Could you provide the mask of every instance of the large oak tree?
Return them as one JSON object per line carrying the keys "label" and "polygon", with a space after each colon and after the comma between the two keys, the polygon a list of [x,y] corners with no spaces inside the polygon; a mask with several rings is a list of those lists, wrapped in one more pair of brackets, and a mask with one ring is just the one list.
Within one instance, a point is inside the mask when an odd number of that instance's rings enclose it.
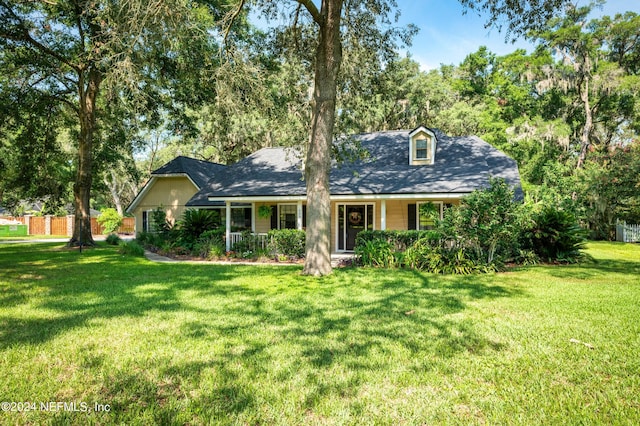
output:
{"label": "large oak tree", "polygon": [[[343,55],[343,44],[348,35],[346,28],[357,29],[350,34],[356,37],[351,40],[355,46],[360,41],[374,40],[390,22],[389,16],[398,9],[395,0],[322,0],[319,7],[311,0],[280,1],[285,5],[293,5],[293,26],[297,25],[303,11],[310,16],[316,28],[314,83],[311,121],[309,131],[309,141],[306,148],[305,173],[307,196],[307,240],[304,273],[319,276],[331,273],[330,252],[330,191],[329,187],[331,156],[336,120],[336,97]],[[465,6],[488,14],[488,25],[494,25],[499,22],[506,22],[508,35],[517,36],[532,28],[540,28],[568,0],[459,0]],[[273,14],[276,2],[256,2],[269,14]],[[238,4],[239,11],[246,2],[242,0]],[[498,20],[506,17],[506,21]]]}
{"label": "large oak tree", "polygon": [[136,116],[160,107],[163,98],[170,94],[168,75],[174,74],[181,68],[196,76],[202,67],[195,68],[181,59],[181,52],[193,56],[196,46],[206,45],[210,39],[208,29],[212,22],[205,7],[194,0],[162,0],[151,2],[143,0],[116,1],[112,0],[0,0],[0,61],[3,71],[11,74],[5,82],[15,94],[17,108],[24,107],[18,100],[38,96],[66,107],[76,119],[77,160],[74,187],[75,228],[70,244],[93,244],[90,222],[90,199],[95,168],[94,159],[101,111],[111,102],[132,102],[131,115]]}

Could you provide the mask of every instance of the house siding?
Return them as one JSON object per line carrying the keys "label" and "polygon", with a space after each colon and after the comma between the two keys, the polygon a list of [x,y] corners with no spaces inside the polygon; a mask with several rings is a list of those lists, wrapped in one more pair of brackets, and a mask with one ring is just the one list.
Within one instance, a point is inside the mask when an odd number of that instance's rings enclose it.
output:
{"label": "house siding", "polygon": [[133,212],[135,219],[136,232],[142,232],[142,217],[143,211],[153,210],[162,205],[166,212],[168,220],[173,224],[180,219],[186,209],[185,205],[198,190],[192,182],[186,177],[158,177],[152,184],[137,205]]}
{"label": "house siding", "polygon": [[268,233],[271,228],[271,217],[265,218],[261,218],[258,213],[259,208],[264,205],[269,206],[276,205],[276,203],[255,203],[255,232],[260,233]]}

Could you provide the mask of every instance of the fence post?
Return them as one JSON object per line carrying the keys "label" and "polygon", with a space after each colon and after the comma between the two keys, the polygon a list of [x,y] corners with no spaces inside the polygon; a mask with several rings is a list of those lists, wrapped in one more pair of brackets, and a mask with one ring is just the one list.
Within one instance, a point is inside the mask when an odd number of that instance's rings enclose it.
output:
{"label": "fence post", "polygon": [[30,224],[32,215],[25,215],[24,218],[24,223],[27,227],[27,235],[31,235],[31,231]]}
{"label": "fence post", "polygon": [[74,215],[67,215],[66,218],[66,223],[67,235],[68,237],[72,237],[73,236],[74,224]]}
{"label": "fence post", "polygon": [[45,215],[45,235],[51,235],[51,222],[52,216],[50,215]]}

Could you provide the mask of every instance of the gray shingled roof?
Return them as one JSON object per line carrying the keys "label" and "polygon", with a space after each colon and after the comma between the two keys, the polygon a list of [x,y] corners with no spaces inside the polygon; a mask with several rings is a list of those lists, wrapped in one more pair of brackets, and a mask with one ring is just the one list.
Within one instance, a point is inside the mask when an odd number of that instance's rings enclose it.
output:
{"label": "gray shingled roof", "polygon": [[[516,162],[478,137],[450,137],[438,132],[434,165],[409,166],[409,130],[363,134],[354,136],[369,153],[369,158],[352,163],[334,166],[331,171],[330,188],[332,195],[374,194],[428,194],[441,193],[462,195],[487,186],[490,176],[501,177],[516,188],[516,195],[521,197],[520,179]],[[306,191],[299,155],[293,149],[279,148],[264,148],[229,167],[225,173],[214,176],[187,204],[193,206],[211,205],[207,197],[226,197],[278,196],[305,195]]]}
{"label": "gray shingled roof", "polygon": [[219,164],[191,158],[183,156],[179,156],[155,170],[150,174],[155,175],[187,174],[199,188],[205,187],[208,181],[226,170],[227,166]]}

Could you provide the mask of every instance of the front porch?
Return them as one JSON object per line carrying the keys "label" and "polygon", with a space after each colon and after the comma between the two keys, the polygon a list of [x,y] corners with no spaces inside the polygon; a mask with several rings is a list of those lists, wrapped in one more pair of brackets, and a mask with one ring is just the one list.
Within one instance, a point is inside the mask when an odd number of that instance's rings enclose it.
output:
{"label": "front porch", "polygon": [[[425,203],[431,203],[437,206],[441,215],[448,206],[459,203],[460,194],[411,194],[405,195],[332,196],[331,209],[331,253],[352,253],[355,248],[356,235],[363,230],[398,230],[425,229],[433,223],[421,213],[420,206]],[[233,246],[243,238],[247,231],[257,236],[261,248],[266,248],[268,231],[275,229],[306,229],[306,196],[290,196],[288,197],[258,197],[228,200],[210,199],[210,201],[224,201],[224,206],[220,206],[220,213],[225,229],[226,250],[231,251]]]}

